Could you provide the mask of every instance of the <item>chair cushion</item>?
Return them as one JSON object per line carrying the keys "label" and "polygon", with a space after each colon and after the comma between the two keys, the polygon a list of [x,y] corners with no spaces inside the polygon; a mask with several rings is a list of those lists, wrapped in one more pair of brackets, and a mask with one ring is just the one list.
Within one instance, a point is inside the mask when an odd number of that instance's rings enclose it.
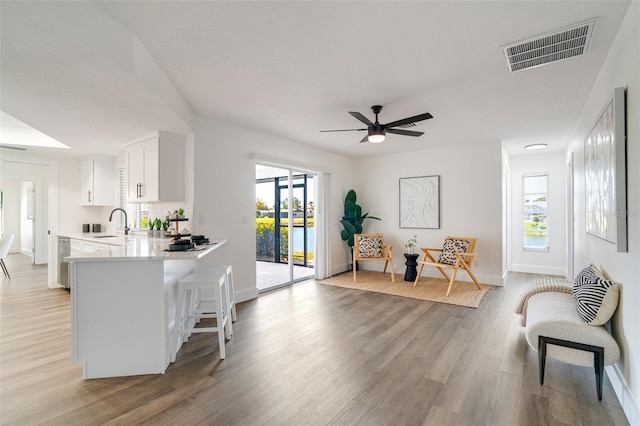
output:
{"label": "chair cushion", "polygon": [[378,258],[383,257],[382,242],[382,237],[379,236],[375,237],[368,237],[358,236],[358,248],[359,256],[363,258]]}
{"label": "chair cushion", "polygon": [[592,264],[580,271],[576,278],[573,287],[573,295],[577,305],[577,310],[586,323],[592,325],[601,325],[606,323],[614,314],[618,304],[619,296],[619,287],[616,282],[606,279],[596,266]]}
{"label": "chair cushion", "polygon": [[[527,342],[536,351],[538,346],[538,336],[542,335],[547,337],[604,347],[604,365],[610,365],[616,362],[620,356],[620,350],[618,344],[604,326],[592,326],[585,323],[575,308],[575,302],[570,294],[555,292],[543,292],[532,296],[528,301],[526,336]],[[548,345],[547,350],[547,356],[564,362],[576,365],[589,366],[593,367],[593,353],[554,345]]]}
{"label": "chair cushion", "polygon": [[469,240],[452,239],[447,238],[444,243],[442,251],[438,259],[437,263],[452,265],[456,264],[456,260],[455,252],[462,253],[466,253],[469,246],[470,242]]}

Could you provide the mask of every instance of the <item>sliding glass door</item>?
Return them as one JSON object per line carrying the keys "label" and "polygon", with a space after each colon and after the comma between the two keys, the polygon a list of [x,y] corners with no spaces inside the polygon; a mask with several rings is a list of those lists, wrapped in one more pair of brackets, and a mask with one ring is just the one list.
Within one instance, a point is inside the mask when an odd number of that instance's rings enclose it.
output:
{"label": "sliding glass door", "polygon": [[314,219],[315,209],[315,192],[316,179],[315,175],[295,172],[291,170],[260,166],[256,166],[256,237],[257,285],[259,291],[264,291],[313,277],[314,273],[315,233]]}

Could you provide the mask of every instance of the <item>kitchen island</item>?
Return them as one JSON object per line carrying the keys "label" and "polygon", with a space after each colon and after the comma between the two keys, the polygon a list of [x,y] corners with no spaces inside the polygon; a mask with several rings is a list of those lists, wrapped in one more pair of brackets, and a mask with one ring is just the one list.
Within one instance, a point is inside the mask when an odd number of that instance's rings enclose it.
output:
{"label": "kitchen island", "polygon": [[72,349],[72,362],[83,365],[83,379],[164,373],[170,362],[171,351],[179,349],[172,347],[171,336],[173,331],[178,280],[191,273],[197,261],[225,244],[227,240],[218,240],[208,245],[196,246],[195,250],[182,252],[168,251],[170,240],[128,236],[109,238],[107,250],[73,255],[67,258],[70,263]]}

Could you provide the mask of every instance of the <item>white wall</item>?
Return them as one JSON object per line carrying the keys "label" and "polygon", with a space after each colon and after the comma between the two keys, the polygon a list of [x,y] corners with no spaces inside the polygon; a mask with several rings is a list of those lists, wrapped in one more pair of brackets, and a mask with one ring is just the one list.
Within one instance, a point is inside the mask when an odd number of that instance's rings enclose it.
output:
{"label": "white wall", "polygon": [[340,272],[341,266],[345,264],[339,222],[342,215],[342,199],[351,186],[352,172],[352,160],[298,143],[291,142],[206,119],[201,118],[197,121],[194,144],[195,159],[194,206],[194,228],[196,233],[216,238],[229,238],[229,243],[203,261],[221,264],[231,263],[234,268],[234,282],[239,302],[257,297],[255,262],[255,163],[254,156],[277,160],[289,164],[331,173],[331,202],[329,218],[330,234],[330,265],[333,273]]}
{"label": "white wall", "polygon": [[[507,267],[509,271],[557,275],[566,276],[566,185],[566,174],[565,153],[560,151],[516,156],[509,156],[511,194],[509,205],[512,220],[510,226],[509,235],[510,263]],[[523,176],[535,173],[548,173],[548,231],[550,247],[549,251],[539,251],[523,250]]]}
{"label": "white wall", "polygon": [[[612,320],[612,332],[622,349],[622,358],[613,369],[607,370],[631,425],[640,425],[640,325],[638,313],[640,309],[640,135],[640,37],[640,3],[633,1],[595,83],[575,129],[569,151],[574,153],[575,264],[576,273],[591,262],[599,266],[613,279],[621,283],[622,291],[618,309]],[[614,245],[585,233],[584,160],[583,142],[616,87],[626,87],[627,121],[627,177],[628,237],[629,245],[627,253],[618,253]]]}
{"label": "white wall", "polygon": [[[447,235],[478,237],[477,256],[478,265],[472,268],[479,281],[487,284],[504,285],[504,266],[502,260],[502,152],[500,142],[495,142],[421,151],[395,155],[364,158],[355,161],[354,174],[354,188],[358,196],[358,202],[366,212],[383,219],[366,221],[364,228],[366,232],[385,234],[385,243],[393,246],[395,272],[404,273],[404,244],[415,233],[418,239],[418,247],[441,247]],[[405,177],[431,176],[440,175],[440,229],[408,229],[399,227],[399,179]],[[381,270],[381,265],[376,265],[372,262],[363,262],[362,268]],[[348,262],[349,254],[346,245],[343,241],[342,260]],[[422,275],[438,277],[438,271],[425,269]],[[460,280],[470,280],[466,273],[460,273]]]}

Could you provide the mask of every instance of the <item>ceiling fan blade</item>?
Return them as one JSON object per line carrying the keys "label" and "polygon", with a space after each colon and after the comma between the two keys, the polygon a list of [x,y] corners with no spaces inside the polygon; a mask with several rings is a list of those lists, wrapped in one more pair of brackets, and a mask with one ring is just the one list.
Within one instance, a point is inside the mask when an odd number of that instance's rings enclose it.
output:
{"label": "ceiling fan blade", "polygon": [[320,132],[337,132],[354,131],[364,131],[369,130],[365,128],[363,129],[351,129],[333,130],[320,130]]}
{"label": "ceiling fan blade", "polygon": [[386,133],[390,133],[402,135],[407,136],[412,136],[416,137],[420,136],[424,134],[424,132],[411,131],[407,130],[395,129],[386,129]]}
{"label": "ceiling fan blade", "polygon": [[413,123],[421,121],[432,118],[434,117],[429,113],[425,113],[423,114],[422,114],[407,118],[399,120],[385,124],[385,128],[395,127],[411,123]]}
{"label": "ceiling fan blade", "polygon": [[368,138],[369,136],[368,134],[359,142],[361,143],[368,142]]}
{"label": "ceiling fan blade", "polygon": [[358,112],[349,112],[353,117],[367,125],[373,125],[374,123],[372,122],[366,117],[362,114]]}

